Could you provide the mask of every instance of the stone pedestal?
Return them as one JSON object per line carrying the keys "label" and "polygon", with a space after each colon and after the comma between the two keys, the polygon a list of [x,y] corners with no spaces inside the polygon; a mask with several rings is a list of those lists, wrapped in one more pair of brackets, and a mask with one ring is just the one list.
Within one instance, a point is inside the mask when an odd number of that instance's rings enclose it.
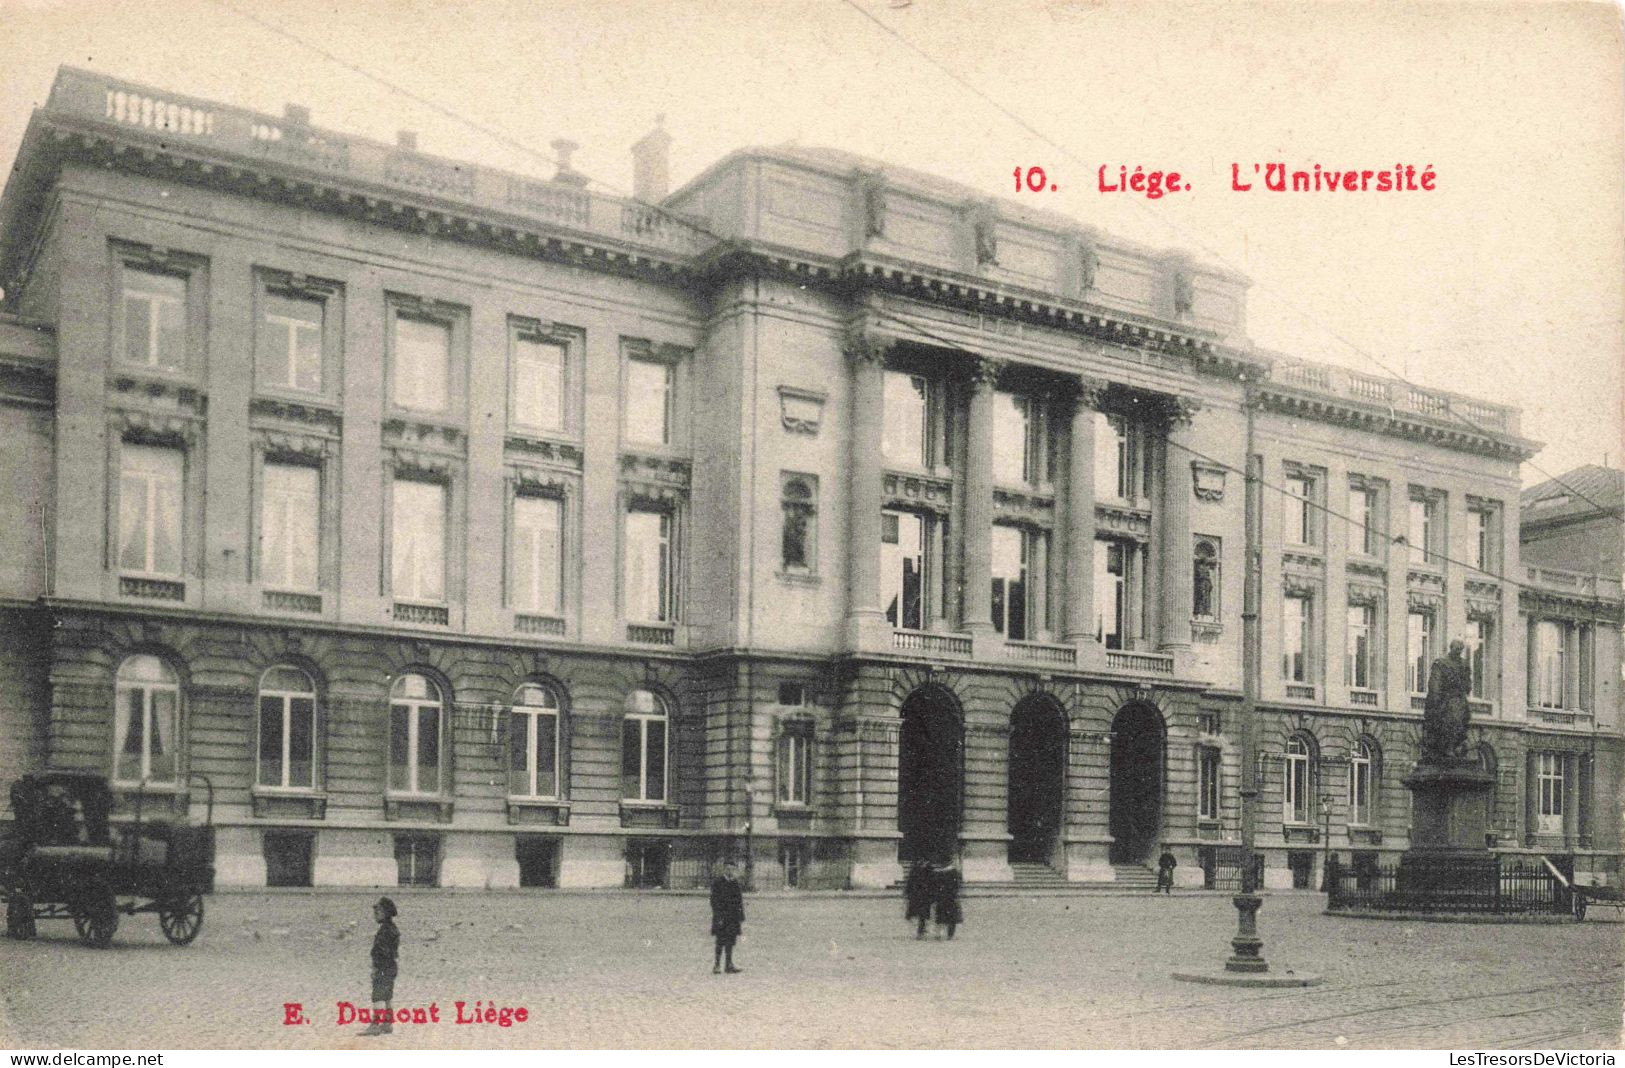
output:
{"label": "stone pedestal", "polygon": [[1395,890],[1421,905],[1434,908],[1471,907],[1467,904],[1493,903],[1497,897],[1498,860],[1487,848],[1486,835],[1491,825],[1490,801],[1495,783],[1494,775],[1475,766],[1419,764],[1403,782],[1413,795],[1412,847],[1401,856]]}

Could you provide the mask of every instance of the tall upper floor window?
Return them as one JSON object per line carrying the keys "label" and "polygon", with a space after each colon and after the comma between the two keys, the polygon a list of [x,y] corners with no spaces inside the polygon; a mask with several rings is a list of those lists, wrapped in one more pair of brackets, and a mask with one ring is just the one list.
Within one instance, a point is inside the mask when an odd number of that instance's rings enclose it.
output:
{"label": "tall upper floor window", "polygon": [[1311,664],[1310,660],[1312,613],[1311,597],[1298,594],[1288,594],[1283,597],[1283,678],[1289,682],[1311,682]]}
{"label": "tall upper floor window", "polygon": [[1350,758],[1348,785],[1348,820],[1351,825],[1368,825],[1372,822],[1374,773],[1377,766],[1375,745],[1368,739],[1362,738]]}
{"label": "tall upper floor window", "polygon": [[1146,465],[1143,460],[1144,438],[1139,426],[1125,416],[1113,413],[1096,413],[1094,430],[1095,488],[1098,497],[1120,500],[1134,500],[1145,495]]}
{"label": "tall upper floor window", "polygon": [[118,567],[124,573],[177,578],[182,572],[183,551],[184,455],[180,449],[126,443],[120,448],[119,525]]}
{"label": "tall upper floor window", "polygon": [[1131,593],[1136,581],[1140,550],[1134,543],[1114,539],[1096,539],[1094,556],[1094,607],[1096,640],[1109,649],[1128,649],[1136,632],[1137,617]]}
{"label": "tall upper floor window", "polygon": [[444,412],[448,405],[448,389],[451,365],[452,328],[447,323],[397,314],[394,318],[393,373],[393,404],[399,408],[424,412]]}
{"label": "tall upper floor window", "polygon": [[991,543],[992,571],[991,608],[994,630],[1011,640],[1025,640],[1031,636],[1030,618],[1029,572],[1033,534],[1020,528],[1004,525],[995,525],[992,530]]}
{"label": "tall upper floor window", "polygon": [[1407,614],[1407,673],[1410,692],[1417,695],[1426,693],[1433,654],[1434,634],[1434,618],[1432,612],[1412,611]]}
{"label": "tall upper floor window", "polygon": [[392,594],[398,599],[438,602],[446,600],[446,487],[440,483],[398,477],[393,483],[392,512]]}
{"label": "tall upper floor window", "polygon": [[180,711],[180,690],[178,677],[170,665],[158,656],[143,654],[130,657],[121,664],[116,677],[115,742],[114,781],[126,783],[149,782],[170,783],[178,781],[178,734]]}
{"label": "tall upper floor window", "polygon": [[1487,701],[1495,690],[1489,676],[1498,661],[1495,652],[1495,627],[1491,620],[1482,617],[1468,620],[1466,639],[1468,657],[1472,678],[1471,696]]}
{"label": "tall upper floor window", "polygon": [[630,443],[659,446],[672,444],[675,418],[675,366],[670,362],[628,357],[625,369],[625,440]]}
{"label": "tall upper floor window", "polygon": [[1204,820],[1218,820],[1220,816],[1221,776],[1221,749],[1209,746],[1199,746],[1197,750],[1198,762],[1198,818]]}
{"label": "tall upper floor window", "polygon": [[644,623],[671,622],[676,619],[676,554],[674,540],[674,517],[669,511],[657,511],[635,506],[628,509],[624,517],[624,594],[627,620]]}
{"label": "tall upper floor window", "polygon": [[812,731],[799,724],[786,725],[779,735],[777,750],[777,800],[782,805],[798,806],[810,804],[812,795]]}
{"label": "tall upper floor window", "polygon": [[665,702],[652,691],[640,689],[630,694],[625,705],[622,739],[622,799],[638,801],[664,801],[667,797],[668,739],[668,712]]}
{"label": "tall upper floor window", "polygon": [[260,537],[260,578],[266,586],[291,591],[313,591],[317,590],[320,555],[320,472],[315,466],[267,461],[263,468]]}
{"label": "tall upper floor window", "polygon": [[883,422],[882,444],[885,460],[895,464],[914,467],[930,467],[932,460],[929,429],[929,407],[930,387],[926,377],[887,369],[883,379]]}
{"label": "tall upper floor window", "polygon": [[1347,514],[1350,521],[1348,528],[1348,551],[1353,555],[1378,556],[1380,517],[1378,511],[1378,494],[1376,489],[1364,483],[1355,483],[1350,485],[1348,493]]}
{"label": "tall upper floor window", "polygon": [[259,689],[259,738],[256,782],[261,788],[310,789],[315,787],[316,693],[310,676],[296,667],[280,666],[268,669],[261,677]]}
{"label": "tall upper floor window", "polygon": [[1307,823],[1311,818],[1313,785],[1311,771],[1312,754],[1308,742],[1301,736],[1295,735],[1287,741],[1285,756],[1283,806],[1283,820],[1289,823]]}
{"label": "tall upper floor window", "polygon": [[433,681],[419,674],[405,674],[396,679],[390,693],[390,727],[388,788],[395,792],[428,794],[441,792],[443,783],[443,727],[444,703],[440,689]]}
{"label": "tall upper floor window", "polygon": [[924,629],[926,622],[926,576],[929,559],[929,523],[925,517],[915,513],[902,511],[885,511],[882,516],[881,570],[882,576],[881,600],[886,617],[893,626],[905,629]]}
{"label": "tall upper floor window", "polygon": [[785,572],[807,574],[817,571],[817,519],[818,511],[817,476],[794,473],[786,473],[781,476],[781,508],[782,518],[781,541],[781,567]]}
{"label": "tall upper floor window", "polygon": [[562,584],[563,562],[562,525],[563,502],[557,498],[521,495],[513,499],[513,543],[510,584],[510,597],[513,607],[519,611],[558,615],[562,609]]}
{"label": "tall upper floor window", "polygon": [[1346,638],[1346,684],[1355,689],[1378,689],[1377,651],[1379,646],[1377,639],[1377,612],[1373,604],[1350,604],[1347,611]]}
{"label": "tall upper floor window", "polygon": [[568,350],[566,345],[516,329],[512,335],[512,419],[516,425],[555,433],[564,429]]}
{"label": "tall upper floor window", "polygon": [[1532,625],[1529,679],[1531,707],[1563,710],[1590,710],[1593,666],[1592,628],[1566,621],[1541,620]]}
{"label": "tall upper floor window", "polygon": [[1480,571],[1493,572],[1499,568],[1497,509],[1489,503],[1480,503],[1470,509],[1469,517],[1473,542],[1473,563]]}
{"label": "tall upper floor window", "polygon": [[1537,832],[1542,833],[1562,833],[1565,807],[1565,763],[1564,754],[1550,751],[1536,753],[1537,783]]}
{"label": "tall upper floor window", "polygon": [[126,267],[122,271],[121,323],[123,360],[127,363],[166,370],[182,370],[186,364],[186,314],[187,280],[183,277]]}
{"label": "tall upper floor window", "polygon": [[1414,489],[1407,503],[1407,539],[1410,549],[1410,559],[1413,564],[1432,564],[1438,562],[1440,551],[1440,540],[1442,532],[1439,528],[1437,500]]}
{"label": "tall upper floor window", "polygon": [[1285,479],[1286,497],[1285,537],[1289,543],[1306,546],[1318,545],[1317,532],[1316,496],[1318,488],[1316,479],[1309,475],[1296,471],[1290,471]]}
{"label": "tall upper floor window", "polygon": [[266,291],[262,297],[262,316],[256,336],[260,380],[265,386],[319,394],[323,388],[323,332],[325,307],[322,301]]}
{"label": "tall upper floor window", "polygon": [[995,482],[1008,485],[1037,484],[1041,479],[1040,425],[1037,401],[1030,397],[999,391],[994,394],[993,445],[993,475]]}
{"label": "tall upper floor window", "polygon": [[559,797],[560,707],[558,696],[550,686],[526,684],[517,689],[510,709],[509,728],[509,770],[508,793],[515,797],[554,798]]}

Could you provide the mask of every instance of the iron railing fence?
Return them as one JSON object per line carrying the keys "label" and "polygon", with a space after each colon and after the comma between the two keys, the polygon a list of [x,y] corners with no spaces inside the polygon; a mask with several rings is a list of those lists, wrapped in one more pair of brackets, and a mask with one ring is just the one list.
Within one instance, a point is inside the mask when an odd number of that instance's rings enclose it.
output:
{"label": "iron railing fence", "polygon": [[1354,910],[1506,914],[1533,913],[1562,914],[1572,912],[1572,892],[1544,862],[1493,857],[1463,861],[1434,859],[1421,866],[1344,865],[1334,854],[1327,869],[1328,908],[1333,911]]}

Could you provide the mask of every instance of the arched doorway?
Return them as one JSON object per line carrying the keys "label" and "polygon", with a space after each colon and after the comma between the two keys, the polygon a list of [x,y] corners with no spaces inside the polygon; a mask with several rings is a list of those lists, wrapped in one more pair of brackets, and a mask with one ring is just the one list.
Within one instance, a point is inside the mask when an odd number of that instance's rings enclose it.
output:
{"label": "arched doorway", "polygon": [[1131,703],[1120,710],[1113,721],[1110,769],[1110,831],[1114,839],[1110,851],[1110,862],[1130,864],[1144,863],[1152,856],[1160,831],[1165,735],[1162,719],[1155,707],[1144,703]]}
{"label": "arched doorway", "polygon": [[952,697],[938,687],[926,687],[912,693],[902,705],[898,774],[898,828],[901,834],[899,856],[903,861],[945,859],[957,855],[962,803],[963,748],[961,715]]}
{"label": "arched doorway", "polygon": [[1064,792],[1067,728],[1064,712],[1054,699],[1044,695],[1033,695],[1019,702],[1012,711],[1009,741],[1007,807],[1010,840],[1008,860],[1017,862],[1050,864],[1064,819]]}

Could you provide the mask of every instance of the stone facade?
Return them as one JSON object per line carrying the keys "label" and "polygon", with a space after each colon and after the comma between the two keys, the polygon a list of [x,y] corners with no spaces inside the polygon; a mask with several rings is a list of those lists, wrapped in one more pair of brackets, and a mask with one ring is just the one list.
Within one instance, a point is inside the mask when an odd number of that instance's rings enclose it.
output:
{"label": "stone facade", "polygon": [[[1187,884],[1226,880],[1239,839],[1244,444],[1249,421],[1264,469],[1260,842],[1269,886],[1309,882],[1327,851],[1390,859],[1406,847],[1420,713],[1409,665],[1414,617],[1427,620],[1427,656],[1481,622],[1488,637],[1472,739],[1497,777],[1492,819],[1499,848],[1576,853],[1580,868],[1612,872],[1619,854],[1612,798],[1620,782],[1618,587],[1587,629],[1587,691],[1563,721],[1532,713],[1517,535],[1518,462],[1532,453],[1514,410],[1265,352],[1245,338],[1245,279],[922,176],[819,150],[750,150],[723,159],[656,207],[587,193],[570,173],[545,183],[318,129],[301,108],[280,119],[66,70],[32,123],[0,207],[0,421],[14,447],[0,456],[0,625],[0,726],[13,767],[112,769],[131,752],[177,760],[157,781],[119,783],[120,810],[156,805],[201,816],[211,788],[222,882],[490,886],[697,882],[715,857],[748,851],[759,885],[888,885],[903,854],[958,853],[971,880],[1000,881],[1033,864],[1082,882],[1125,879],[1167,842]],[[130,458],[154,448],[176,455],[173,562],[131,567],[127,543],[144,483]],[[273,562],[267,467],[312,471],[306,583],[284,582]],[[266,337],[278,299],[320,308],[304,353],[319,374],[268,373]],[[548,501],[557,585],[538,609],[517,512],[517,501]],[[430,486],[443,512],[432,584],[421,587],[413,518],[396,514],[399,481]],[[267,683],[284,667],[310,684],[310,756],[297,784],[266,779],[292,752],[293,697]],[[544,427],[521,404],[521,355],[537,344],[559,361]],[[407,322],[444,339],[445,364],[426,404],[410,374]],[[899,386],[920,398],[913,430],[892,409]],[[542,720],[514,704],[530,686],[553,702]],[[179,710],[165,753],[160,703],[172,685]],[[631,526],[630,514],[655,516],[659,556]],[[1550,803],[1556,750],[1566,753],[1558,824]],[[433,788],[399,788],[405,763],[432,772]],[[130,277],[165,280],[131,312]],[[405,680],[434,696],[427,713],[401,696]],[[129,681],[134,663],[165,674],[145,690]],[[132,359],[147,344],[172,346],[167,361]],[[555,744],[523,730],[556,722]]]}

